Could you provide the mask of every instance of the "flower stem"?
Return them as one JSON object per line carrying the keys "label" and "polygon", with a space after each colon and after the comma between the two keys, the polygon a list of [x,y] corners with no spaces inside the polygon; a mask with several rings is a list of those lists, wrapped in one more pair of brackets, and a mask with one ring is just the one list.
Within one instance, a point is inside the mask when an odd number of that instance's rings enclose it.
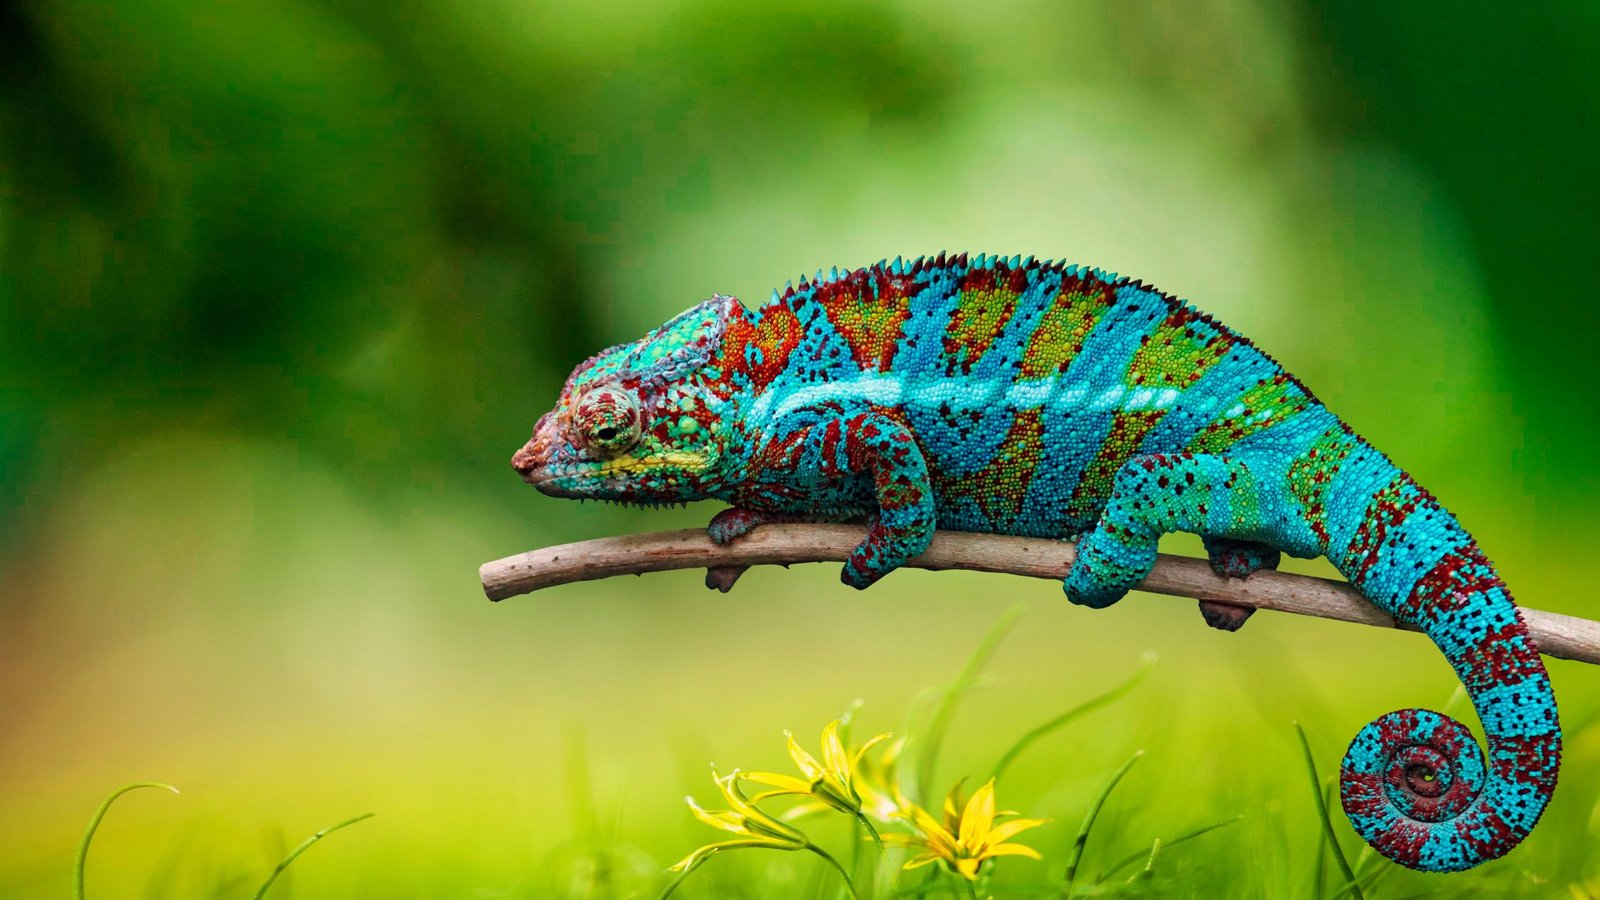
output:
{"label": "flower stem", "polygon": [[828,862],[839,874],[845,886],[851,900],[861,900],[857,892],[849,874],[837,860],[820,847],[814,844],[808,844],[804,848],[816,854]]}
{"label": "flower stem", "polygon": [[859,822],[864,828],[875,844],[881,853],[883,846],[880,834],[864,814],[858,812],[858,818]]}
{"label": "flower stem", "polygon": [[862,845],[864,841],[860,826],[866,821],[858,815],[858,820],[852,830],[851,862],[849,872],[853,876],[859,873],[862,850]]}
{"label": "flower stem", "polygon": [[658,900],[667,900],[677,889],[681,884],[698,866],[687,866],[675,876],[666,886],[658,897]]}

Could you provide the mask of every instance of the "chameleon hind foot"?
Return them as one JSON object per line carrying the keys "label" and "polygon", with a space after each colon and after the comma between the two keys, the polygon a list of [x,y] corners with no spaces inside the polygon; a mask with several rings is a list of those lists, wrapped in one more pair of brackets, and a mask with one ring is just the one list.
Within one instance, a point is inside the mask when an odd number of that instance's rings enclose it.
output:
{"label": "chameleon hind foot", "polygon": [[[1220,537],[1202,536],[1211,568],[1219,577],[1244,579],[1258,570],[1275,570],[1281,558],[1280,551],[1259,542]],[[1254,612],[1255,608],[1200,599],[1199,609],[1207,625],[1226,632],[1236,632]]]}

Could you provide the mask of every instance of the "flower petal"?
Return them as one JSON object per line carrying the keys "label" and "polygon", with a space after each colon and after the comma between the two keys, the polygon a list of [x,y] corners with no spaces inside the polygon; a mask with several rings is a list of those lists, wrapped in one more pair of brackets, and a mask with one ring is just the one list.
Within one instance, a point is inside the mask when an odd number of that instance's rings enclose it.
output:
{"label": "flower petal", "polygon": [[807,780],[815,780],[823,774],[823,768],[812,755],[798,745],[792,734],[786,731],[788,750],[796,766]]}
{"label": "flower petal", "polygon": [[1012,843],[994,846],[987,849],[984,854],[985,857],[1022,856],[1037,860],[1042,858],[1038,851],[1024,845]]}
{"label": "flower petal", "polygon": [[850,758],[845,749],[839,734],[840,720],[836,719],[823,728],[822,741],[823,762],[827,771],[847,786],[851,777],[850,766]]}
{"label": "flower petal", "polygon": [[[876,745],[890,738],[893,734],[886,732],[874,736],[857,748],[851,760],[852,768],[859,766],[860,761],[866,752]],[[897,745],[903,745],[903,740],[889,747],[884,754],[884,761],[886,765],[897,751]]]}
{"label": "flower petal", "polygon": [[940,859],[941,857],[934,853],[926,853],[912,859],[904,864],[903,869],[908,870],[921,867]]}
{"label": "flower petal", "polygon": [[992,844],[1000,844],[1023,831],[1046,824],[1050,821],[1043,819],[1014,819],[995,826],[990,830],[986,840]]}
{"label": "flower petal", "polygon": [[973,794],[962,811],[958,836],[962,845],[974,848],[985,842],[995,816],[994,778],[993,777]]}
{"label": "flower petal", "polygon": [[961,819],[961,811],[965,804],[963,792],[965,777],[954,785],[946,796],[943,805],[943,818],[945,827],[952,835],[959,830]]}
{"label": "flower petal", "polygon": [[812,791],[809,782],[792,776],[779,773],[759,772],[742,772],[739,777],[743,780],[750,781],[776,788],[785,793],[808,794]]}
{"label": "flower petal", "polygon": [[925,811],[913,805],[906,815],[917,830],[922,834],[924,843],[937,853],[952,858],[956,852],[957,844],[953,835],[943,827]]}
{"label": "flower petal", "polygon": [[716,828],[738,834],[748,834],[742,817],[730,811],[708,811],[700,807],[692,797],[686,797],[685,799],[694,816],[704,823]]}

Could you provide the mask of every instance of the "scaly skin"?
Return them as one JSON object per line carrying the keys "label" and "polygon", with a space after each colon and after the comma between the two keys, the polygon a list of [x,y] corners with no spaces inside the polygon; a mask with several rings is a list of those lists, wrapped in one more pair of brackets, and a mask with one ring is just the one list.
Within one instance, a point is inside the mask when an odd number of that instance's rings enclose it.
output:
{"label": "scaly skin", "polygon": [[[863,589],[926,548],[935,528],[1083,540],[1063,584],[1069,601],[1098,609],[1116,602],[1150,571],[1163,533],[1198,532],[1218,574],[1236,578],[1276,565],[1279,552],[1302,558],[1324,555],[1375,605],[1421,628],[1442,650],[1467,688],[1487,733],[1488,761],[1466,728],[1440,714],[1414,709],[1387,714],[1358,733],[1343,761],[1340,796],[1354,827],[1382,854],[1406,866],[1435,872],[1465,869],[1505,854],[1533,829],[1556,784],[1561,738],[1550,682],[1510,594],[1474,541],[1428,493],[1337,418],[1268,356],[1212,319],[1140,283],[1090,270],[1028,259],[941,257],[818,276],[750,311],[733,298],[714,296],[636,342],[608,349],[577,368],[512,465],[545,494],[655,504],[714,498],[733,504],[710,527],[717,541],[734,540],[766,521],[867,521],[866,536],[843,568],[843,582]],[[1244,611],[1224,604],[1201,604],[1208,623],[1231,630],[1243,623]],[[713,570],[707,584],[727,590],[741,570]]]}

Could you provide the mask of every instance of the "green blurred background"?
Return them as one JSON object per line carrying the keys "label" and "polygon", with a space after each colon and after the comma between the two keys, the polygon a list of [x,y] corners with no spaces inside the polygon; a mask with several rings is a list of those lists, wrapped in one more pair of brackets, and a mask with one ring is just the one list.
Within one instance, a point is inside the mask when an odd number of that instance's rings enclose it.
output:
{"label": "green blurred background", "polygon": [[[1138,276],[1191,300],[1253,338],[1445,501],[1481,540],[1525,605],[1596,618],[1588,560],[1596,543],[1597,303],[1600,7],[1591,2],[1450,5],[1219,0],[1146,4],[962,3],[522,2],[418,3],[25,0],[0,6],[0,855],[0,895],[63,896],[81,825],[104,792],[135,778],[172,781],[184,794],[134,793],[112,810],[89,862],[91,897],[246,896],[289,844],[344,816],[379,813],[305,856],[278,887],[296,897],[522,897],[647,892],[661,867],[714,836],[681,808],[683,793],[714,799],[704,764],[782,768],[781,728],[809,736],[860,696],[862,728],[896,729],[924,686],[948,681],[988,625],[1017,598],[1032,609],[956,722],[943,778],[980,770],[1021,731],[1124,677],[1148,648],[1163,659],[1136,699],[1053,738],[1020,763],[1000,802],[1063,821],[1038,838],[1051,863],[1005,862],[1027,878],[1051,878],[1088,796],[1136,746],[1151,751],[1107,816],[1136,840],[1241,811],[1251,818],[1175,864],[1275,893],[1308,889],[1317,832],[1289,721],[1305,721],[1326,772],[1362,723],[1396,706],[1445,704],[1454,682],[1438,654],[1414,636],[1264,614],[1235,636],[1206,630],[1191,604],[1141,596],[1099,615],[1068,607],[1051,584],[991,575],[900,573],[862,596],[838,585],[833,566],[753,572],[727,597],[704,591],[694,571],[580,585],[491,606],[478,591],[477,564],[541,544],[704,523],[712,506],[657,513],[564,503],[527,490],[506,464],[573,364],[720,290],[754,302],[801,273],[947,249],[1059,256]],[[1546,825],[1483,882],[1537,894],[1600,875],[1596,735],[1578,733]],[[739,870],[806,884],[816,861],[784,858],[708,865],[702,896],[736,892]],[[1551,668],[1569,726],[1600,708],[1600,672],[1561,662]]]}

